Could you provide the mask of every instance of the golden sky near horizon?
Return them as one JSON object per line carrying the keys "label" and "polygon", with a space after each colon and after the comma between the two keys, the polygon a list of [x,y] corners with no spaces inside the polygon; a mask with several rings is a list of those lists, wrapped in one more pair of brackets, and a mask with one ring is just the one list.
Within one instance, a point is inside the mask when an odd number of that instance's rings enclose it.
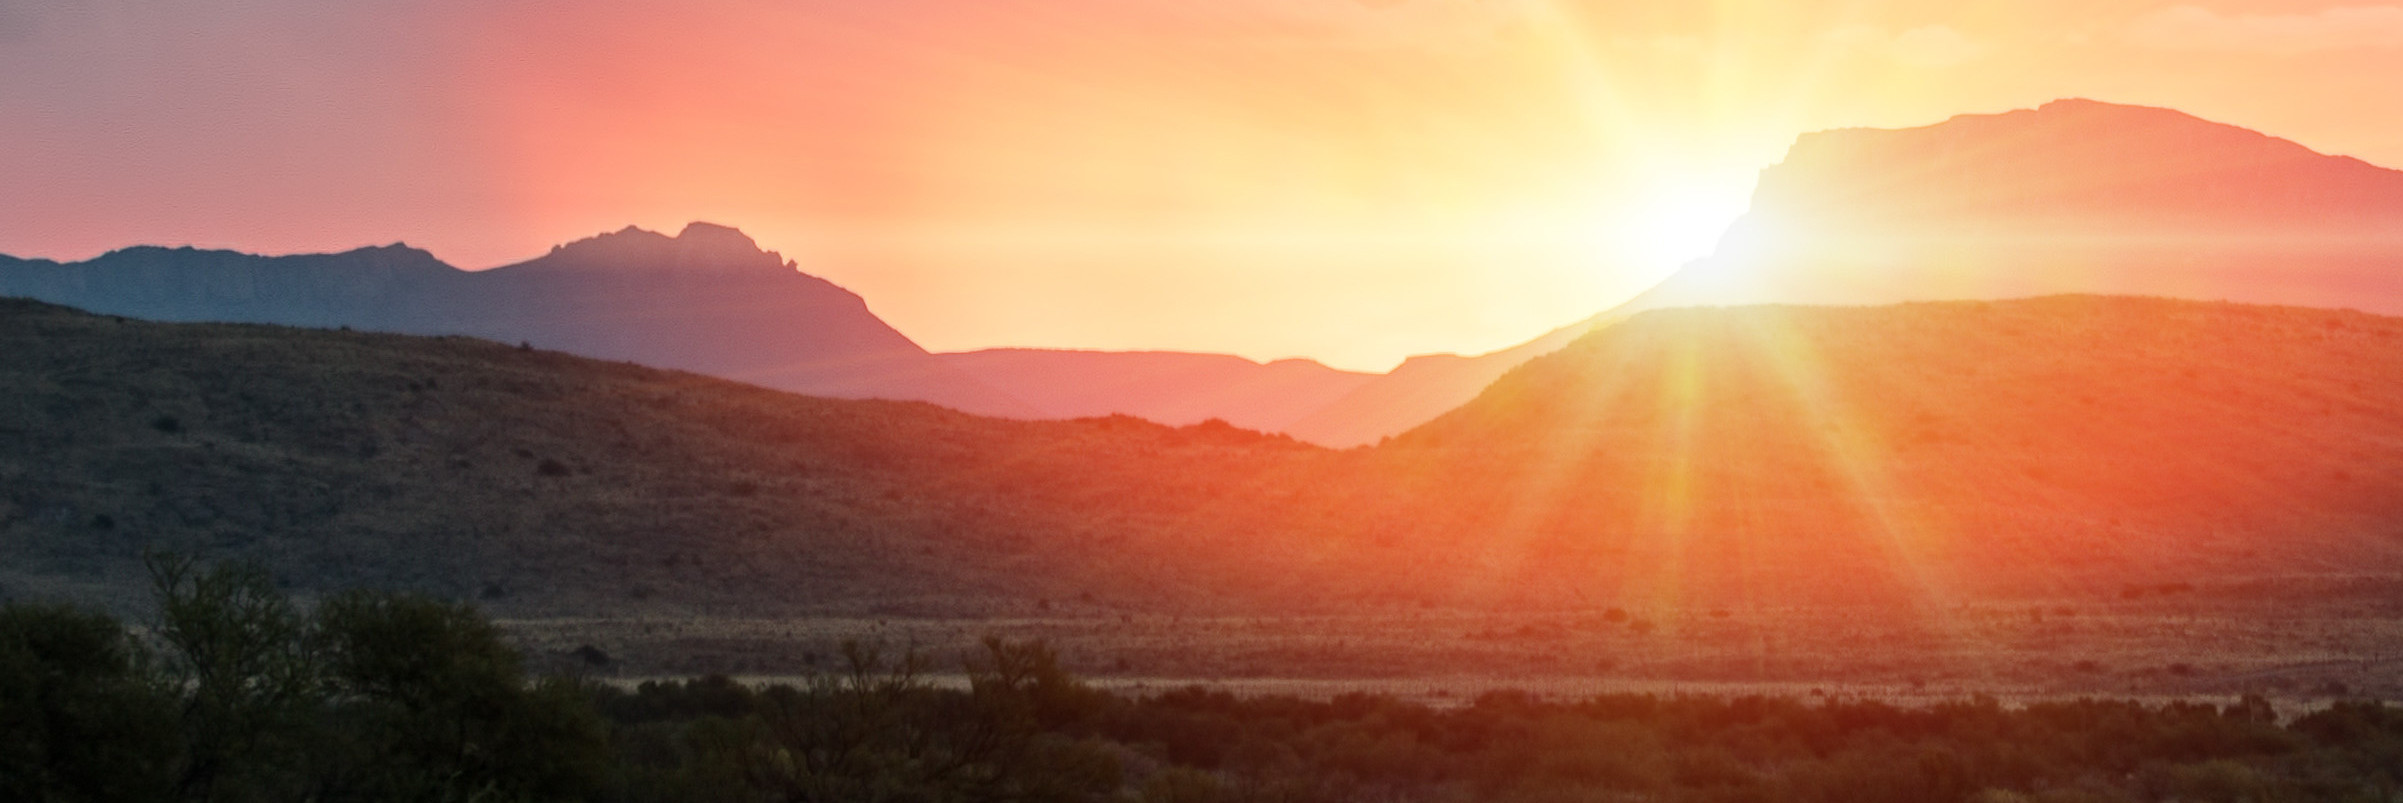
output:
{"label": "golden sky near horizon", "polygon": [[1628,2],[1612,0],[690,0],[675,2],[0,2],[0,253],[72,259],[145,242],[289,253],[405,241],[467,268],[537,257],[551,245],[632,224],[672,232],[691,219],[730,224],[865,297],[877,314],[936,351],[1008,345],[1220,351],[1382,370],[1410,353],[1501,349],[1617,303],[1708,248],[1714,230],[1741,211],[1753,177],[1804,130],[1919,124],[2073,96],[2172,107],[2390,166],[2403,166],[2403,5],[2242,2]]}

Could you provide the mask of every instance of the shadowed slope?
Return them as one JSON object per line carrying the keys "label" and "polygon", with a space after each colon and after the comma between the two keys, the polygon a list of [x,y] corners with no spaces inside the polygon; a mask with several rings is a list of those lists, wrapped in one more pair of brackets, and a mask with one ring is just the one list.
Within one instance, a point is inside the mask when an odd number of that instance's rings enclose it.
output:
{"label": "shadowed slope", "polygon": [[1227,517],[1261,484],[1290,485],[1328,452],[1221,426],[1174,429],[1129,418],[1026,423],[976,417],[924,404],[809,398],[713,379],[479,341],[240,325],[168,325],[104,318],[20,300],[0,301],[0,497],[0,594],[139,595],[139,551],[156,545],[222,559],[258,559],[301,589],[392,585],[489,599],[503,610],[594,615],[653,609],[737,614],[807,609],[976,611],[1086,595],[1114,604],[1161,609],[1204,599],[1286,598],[1307,572],[1257,537],[1264,513]]}

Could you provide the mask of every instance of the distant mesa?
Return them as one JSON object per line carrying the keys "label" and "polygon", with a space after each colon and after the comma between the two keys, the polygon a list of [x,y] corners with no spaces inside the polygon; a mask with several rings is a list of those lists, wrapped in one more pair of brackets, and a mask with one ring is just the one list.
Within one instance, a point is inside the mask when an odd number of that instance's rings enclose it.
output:
{"label": "distant mesa", "polygon": [[1717,255],[1688,268],[1636,303],[1645,307],[1703,304],[1798,303],[1869,304],[1913,300],[2003,298],[2062,293],[2129,294],[2403,312],[2403,173],[2349,158],[2316,153],[2296,143],[2172,110],[2063,99],[2032,110],[1957,117],[1937,125],[1901,130],[1847,129],[1800,137],[1784,162],[1763,172],[1751,211],[1726,236]]}

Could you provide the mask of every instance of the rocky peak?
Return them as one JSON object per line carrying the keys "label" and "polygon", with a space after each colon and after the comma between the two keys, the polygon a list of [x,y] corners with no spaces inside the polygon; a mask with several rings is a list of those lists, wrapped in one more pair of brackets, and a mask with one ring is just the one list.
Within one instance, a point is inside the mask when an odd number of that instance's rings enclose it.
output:
{"label": "rocky peak", "polygon": [[792,270],[796,266],[776,252],[761,250],[753,239],[734,228],[705,222],[692,222],[674,237],[632,226],[554,247],[548,255],[525,264],[561,265],[583,270],[710,272],[744,272],[775,269]]}

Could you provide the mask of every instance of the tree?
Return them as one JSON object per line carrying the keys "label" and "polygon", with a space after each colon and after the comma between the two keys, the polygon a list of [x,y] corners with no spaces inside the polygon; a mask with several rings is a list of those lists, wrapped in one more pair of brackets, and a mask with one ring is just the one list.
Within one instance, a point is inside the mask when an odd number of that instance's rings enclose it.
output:
{"label": "tree", "polygon": [[308,624],[262,569],[224,564],[203,568],[189,557],[155,554],[146,557],[159,607],[155,636],[165,645],[163,668],[166,681],[182,693],[178,713],[182,744],[171,797],[184,800],[229,801],[288,799],[303,785],[312,716],[322,699],[319,672],[307,646]]}

